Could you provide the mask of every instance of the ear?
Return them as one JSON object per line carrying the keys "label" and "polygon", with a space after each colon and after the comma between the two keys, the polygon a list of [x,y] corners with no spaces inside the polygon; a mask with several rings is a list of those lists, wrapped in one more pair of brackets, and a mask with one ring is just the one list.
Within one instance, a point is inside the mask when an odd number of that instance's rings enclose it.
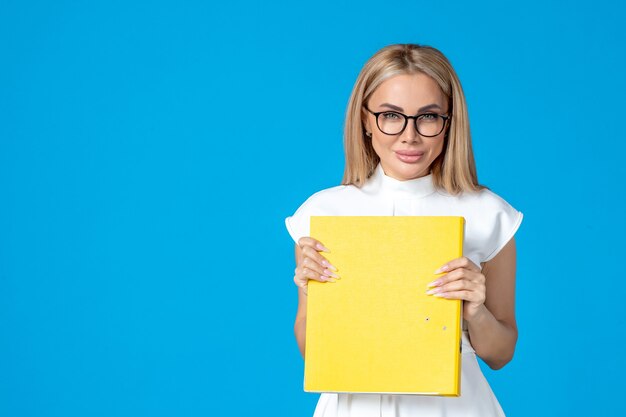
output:
{"label": "ear", "polygon": [[371,130],[371,128],[369,119],[365,113],[364,111],[362,114],[363,129],[365,130],[366,136],[371,137],[372,128]]}

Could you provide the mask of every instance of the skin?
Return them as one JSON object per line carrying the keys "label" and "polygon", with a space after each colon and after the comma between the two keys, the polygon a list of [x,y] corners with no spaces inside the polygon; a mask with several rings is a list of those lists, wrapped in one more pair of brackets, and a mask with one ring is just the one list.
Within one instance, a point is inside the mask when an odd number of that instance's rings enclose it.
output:
{"label": "skin", "polygon": [[[467,321],[470,341],[476,353],[493,369],[500,369],[512,359],[518,335],[515,314],[515,287],[516,253],[515,242],[512,238],[493,259],[478,266],[466,257],[457,258],[443,265],[437,273],[444,273],[424,290],[431,296],[463,300],[463,318]],[[366,111],[365,126],[367,131],[372,133],[371,140],[386,175],[402,181],[417,178],[428,175],[432,163],[442,151],[444,130],[439,136],[428,138],[421,137],[414,129],[414,124],[410,122],[401,134],[392,136],[386,135],[377,129],[375,117]],[[408,115],[416,115],[425,105],[436,104],[441,108],[428,111],[447,115],[446,98],[434,80],[424,74],[397,75],[383,82],[370,98],[367,106],[374,112],[389,110],[385,103],[402,108],[401,112]],[[322,243],[311,237],[302,237],[295,246],[296,265],[294,281],[298,288],[298,307],[294,328],[295,335],[301,354],[305,356],[307,284],[309,279],[330,283],[339,277],[335,269],[321,253],[330,251]],[[401,162],[394,153],[398,150],[415,150],[424,151],[424,156],[414,163]]]}
{"label": "skin", "polygon": [[[413,120],[409,120],[405,129],[400,135],[386,135],[379,130],[376,124],[376,117],[369,112],[365,112],[365,127],[367,132],[371,133],[372,146],[379,157],[381,165],[386,175],[402,181],[413,179],[428,175],[432,163],[441,152],[443,148],[445,129],[436,137],[422,137],[417,133]],[[374,92],[368,102],[367,107],[374,112],[394,110],[410,116],[428,112],[448,115],[447,99],[436,82],[430,77],[424,74],[396,75],[383,82]],[[408,151],[424,151],[423,157],[413,163],[407,163],[398,159],[395,151]],[[428,110],[419,110],[431,105],[436,105]]]}

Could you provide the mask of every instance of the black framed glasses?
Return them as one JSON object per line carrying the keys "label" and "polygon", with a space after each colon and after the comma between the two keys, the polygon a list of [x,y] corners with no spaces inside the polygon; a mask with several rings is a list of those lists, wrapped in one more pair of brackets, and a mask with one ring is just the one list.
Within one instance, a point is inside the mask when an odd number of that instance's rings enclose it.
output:
{"label": "black framed glasses", "polygon": [[378,128],[383,134],[390,135],[397,135],[402,133],[405,129],[409,119],[413,119],[415,124],[415,128],[419,135],[426,137],[433,137],[439,135],[445,127],[446,123],[451,115],[443,115],[430,112],[419,114],[412,117],[396,111],[391,111],[373,112],[366,106],[363,107],[376,117],[376,123]]}

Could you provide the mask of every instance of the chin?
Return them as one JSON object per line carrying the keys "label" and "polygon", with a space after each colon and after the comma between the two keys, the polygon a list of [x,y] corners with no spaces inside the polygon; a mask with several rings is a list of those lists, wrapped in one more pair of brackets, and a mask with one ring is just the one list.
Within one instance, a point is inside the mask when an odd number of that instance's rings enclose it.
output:
{"label": "chin", "polygon": [[393,164],[391,167],[392,172],[395,173],[399,180],[409,180],[418,178],[429,174],[430,170],[428,166],[423,166],[423,164],[409,164],[403,163],[400,165]]}

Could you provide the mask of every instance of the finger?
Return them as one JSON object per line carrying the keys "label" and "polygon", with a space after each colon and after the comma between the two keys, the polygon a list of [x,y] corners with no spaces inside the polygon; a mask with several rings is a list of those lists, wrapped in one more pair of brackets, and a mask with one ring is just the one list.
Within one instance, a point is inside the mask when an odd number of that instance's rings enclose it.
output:
{"label": "finger", "polygon": [[464,290],[470,291],[478,293],[485,293],[485,286],[480,284],[473,281],[465,280],[457,280],[439,287],[432,288],[426,293],[432,295],[455,291]]}
{"label": "finger", "polygon": [[306,282],[311,279],[321,282],[335,282],[335,279],[327,275],[321,274],[314,270],[306,267],[297,268],[297,272],[294,277],[294,281],[297,281],[300,285]]}
{"label": "finger", "polygon": [[305,246],[302,250],[303,256],[304,254],[305,258],[309,258],[314,262],[318,264],[322,269],[328,269],[332,271],[337,271],[337,268],[330,263],[327,259],[316,250],[309,246]]}
{"label": "finger", "polygon": [[475,272],[479,272],[482,270],[476,264],[466,257],[461,257],[453,260],[443,265],[433,273],[438,274],[444,272],[452,271],[458,268],[464,268]]}
{"label": "finger", "polygon": [[456,269],[440,277],[436,280],[432,282],[427,285],[429,287],[439,287],[453,281],[464,279],[472,280],[471,277],[477,273],[464,269]]}
{"label": "finger", "polygon": [[308,279],[305,277],[301,277],[300,274],[298,274],[294,276],[294,281],[295,285],[302,288],[306,288],[306,287],[308,283]]}
{"label": "finger", "polygon": [[477,294],[476,292],[463,290],[461,291],[456,291],[448,292],[444,293],[434,294],[434,296],[447,299],[451,299],[462,300],[481,304],[484,303],[485,299],[484,295]]}
{"label": "finger", "polygon": [[485,276],[480,271],[476,271],[463,268],[458,268],[450,272],[427,284],[427,287],[434,287],[441,286],[449,282],[456,281],[454,280],[464,279],[472,281],[483,284],[485,283]]}
{"label": "finger", "polygon": [[308,257],[303,257],[302,261],[298,267],[302,269],[307,268],[321,275],[330,275],[325,273],[326,268],[319,264],[314,260]]}
{"label": "finger", "polygon": [[308,277],[307,278],[322,282],[335,282],[335,280],[332,276],[326,275],[322,273],[317,273],[319,272],[306,268],[303,271],[304,276]]}
{"label": "finger", "polygon": [[302,252],[304,256],[310,257],[323,267],[337,272],[337,268],[330,263],[326,258],[322,256],[319,251],[331,252],[323,244],[315,239],[310,237],[304,237],[299,239],[298,243]]}
{"label": "finger", "polygon": [[298,288],[299,287],[303,291],[306,296],[308,293],[308,279],[300,279],[298,275],[294,276],[294,282]]}
{"label": "finger", "polygon": [[308,237],[301,237],[298,241],[298,245],[302,248],[306,247],[306,246],[314,248],[318,251],[330,252],[330,250],[324,246],[321,242],[311,237],[306,236]]}

